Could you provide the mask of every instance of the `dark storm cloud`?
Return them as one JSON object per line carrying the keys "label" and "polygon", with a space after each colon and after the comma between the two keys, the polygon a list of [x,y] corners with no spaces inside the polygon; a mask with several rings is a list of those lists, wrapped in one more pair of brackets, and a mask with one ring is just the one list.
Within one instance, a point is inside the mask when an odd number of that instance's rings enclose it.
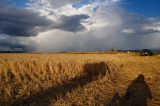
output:
{"label": "dark storm cloud", "polygon": [[51,29],[58,29],[67,31],[76,32],[85,29],[85,27],[81,24],[81,20],[83,20],[89,18],[87,15],[80,15],[66,16],[62,16],[55,22],[52,21],[48,19],[46,19],[46,17],[39,16],[38,14],[30,11],[26,9],[20,9],[4,5],[0,4],[0,34],[5,34],[11,36],[18,36],[23,37],[36,36],[39,32]]}
{"label": "dark storm cloud", "polygon": [[[36,48],[33,47],[34,44],[35,43],[25,37],[24,38],[20,38],[13,36],[9,36],[5,38],[2,38],[1,36],[0,41],[0,51],[16,51],[27,52],[32,51]],[[31,44],[33,45],[30,45]]]}
{"label": "dark storm cloud", "polygon": [[36,36],[39,31],[44,30],[49,26],[52,22],[44,17],[40,16],[36,13],[30,11],[26,9],[20,9],[13,7],[1,4],[0,5],[0,34],[5,34],[11,36],[24,36],[22,37]]}
{"label": "dark storm cloud", "polygon": [[34,49],[34,42],[30,42],[24,43],[23,42],[27,41],[28,37],[27,39],[26,37],[36,36],[39,33],[44,31],[51,30],[55,29],[62,30],[70,32],[76,32],[82,30],[86,28],[80,22],[86,19],[90,17],[89,16],[81,14],[79,15],[65,16],[61,16],[55,21],[50,20],[45,17],[37,15],[39,14],[34,12],[33,12],[30,10],[21,8],[17,8],[12,6],[8,6],[8,5],[4,3],[0,3],[0,51],[15,51],[13,52],[20,51],[24,52],[33,51]]}
{"label": "dark storm cloud", "polygon": [[14,39],[0,39],[0,51],[23,51],[23,52],[27,51],[26,46],[21,44],[20,43],[18,40]]}
{"label": "dark storm cloud", "polygon": [[79,15],[65,16],[61,16],[55,23],[53,27],[57,29],[60,29],[65,31],[74,32],[80,31],[85,29],[85,26],[82,25],[81,22],[82,21],[90,17],[87,15],[81,14]]}

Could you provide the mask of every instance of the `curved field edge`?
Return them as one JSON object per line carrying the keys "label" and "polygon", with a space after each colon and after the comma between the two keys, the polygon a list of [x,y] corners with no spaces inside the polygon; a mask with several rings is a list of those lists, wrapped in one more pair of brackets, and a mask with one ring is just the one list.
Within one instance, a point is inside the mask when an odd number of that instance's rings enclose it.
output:
{"label": "curved field edge", "polygon": [[[150,90],[151,98],[146,99],[146,103],[150,106],[160,106],[160,89],[159,85],[160,75],[160,59],[158,56],[148,57],[142,57],[132,54],[0,54],[0,105],[23,105],[40,106],[53,105],[59,106],[66,105],[70,106],[75,105],[81,106],[85,105],[89,106],[98,105],[106,106],[107,105],[117,105],[115,104],[110,104],[115,95],[117,95],[124,98],[126,94],[129,87],[139,75],[143,75],[145,82]],[[117,103],[121,101],[117,97],[115,100]],[[139,88],[134,88],[138,93]],[[143,94],[139,94],[143,96],[141,97],[146,96]]]}

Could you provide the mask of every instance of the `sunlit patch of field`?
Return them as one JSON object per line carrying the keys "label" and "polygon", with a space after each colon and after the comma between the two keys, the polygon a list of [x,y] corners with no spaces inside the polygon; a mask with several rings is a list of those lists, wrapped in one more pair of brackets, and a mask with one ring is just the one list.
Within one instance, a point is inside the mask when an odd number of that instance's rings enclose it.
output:
{"label": "sunlit patch of field", "polygon": [[[69,54],[60,53],[55,54],[49,53],[35,53],[29,54],[0,54],[0,106],[17,105],[45,106],[49,105],[58,106],[94,106],[92,105],[101,106],[116,106],[118,105],[129,106],[133,101],[138,104],[148,104],[148,106],[160,106],[160,56],[142,57],[136,54],[125,54],[121,53],[115,54],[104,54],[97,53],[87,54],[73,54],[75,53]],[[137,99],[133,99],[132,95],[136,96],[133,98],[139,98]],[[139,99],[142,101],[137,101]]]}

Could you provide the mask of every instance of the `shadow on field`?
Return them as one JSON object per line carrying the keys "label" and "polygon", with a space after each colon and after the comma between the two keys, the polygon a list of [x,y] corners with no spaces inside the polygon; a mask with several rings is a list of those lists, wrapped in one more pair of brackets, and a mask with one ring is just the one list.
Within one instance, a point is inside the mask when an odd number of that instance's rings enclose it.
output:
{"label": "shadow on field", "polygon": [[111,100],[107,105],[108,106],[147,106],[147,99],[152,99],[152,95],[149,87],[146,82],[145,83],[144,77],[141,73],[136,79],[132,81],[132,82],[127,89],[125,95],[121,97],[120,96],[118,93],[115,94]]}
{"label": "shadow on field", "polygon": [[104,62],[101,62],[99,63],[85,64],[84,68],[83,72],[84,71],[82,75],[79,76],[81,77],[76,77],[72,79],[69,81],[67,81],[62,84],[57,84],[57,85],[52,87],[45,91],[39,92],[38,94],[32,95],[26,98],[21,98],[14,101],[12,105],[17,106],[27,105],[45,106],[50,105],[50,99],[52,99],[56,100],[59,95],[61,98],[65,98],[67,92],[71,92],[72,91],[78,87],[82,87],[93,81],[98,79],[100,77],[105,76],[106,72],[109,68],[108,67]]}

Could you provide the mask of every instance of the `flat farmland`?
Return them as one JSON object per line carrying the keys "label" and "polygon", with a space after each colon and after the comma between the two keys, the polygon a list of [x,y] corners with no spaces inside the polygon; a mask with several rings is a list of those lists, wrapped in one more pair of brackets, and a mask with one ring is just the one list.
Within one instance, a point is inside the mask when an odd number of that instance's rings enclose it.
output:
{"label": "flat farmland", "polygon": [[160,106],[160,57],[158,56],[144,57],[137,54],[127,54],[123,53],[111,54],[89,53],[66,53],[59,53],[55,54],[51,53],[19,53],[15,54],[0,54],[0,106]]}

